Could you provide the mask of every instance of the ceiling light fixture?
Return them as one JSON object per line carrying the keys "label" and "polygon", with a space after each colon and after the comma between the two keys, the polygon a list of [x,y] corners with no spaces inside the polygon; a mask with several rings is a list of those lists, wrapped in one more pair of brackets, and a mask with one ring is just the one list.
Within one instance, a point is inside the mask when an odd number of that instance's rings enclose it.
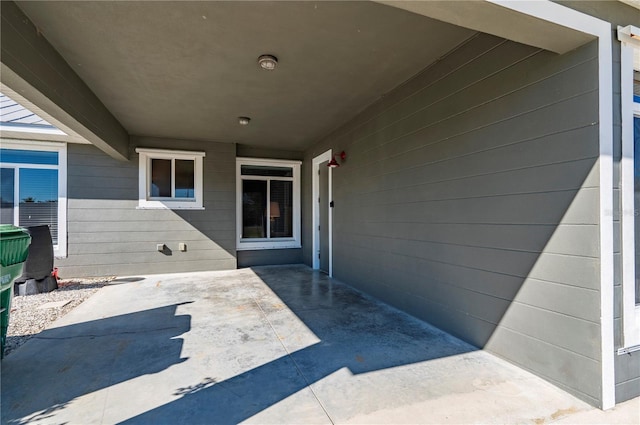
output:
{"label": "ceiling light fixture", "polygon": [[244,126],[248,125],[251,119],[249,117],[245,117],[241,116],[242,117],[238,117],[238,121],[240,125]]}
{"label": "ceiling light fixture", "polygon": [[261,67],[262,68],[266,70],[272,70],[276,68],[277,64],[277,59],[275,56],[271,55],[261,55],[258,59],[258,63]]}

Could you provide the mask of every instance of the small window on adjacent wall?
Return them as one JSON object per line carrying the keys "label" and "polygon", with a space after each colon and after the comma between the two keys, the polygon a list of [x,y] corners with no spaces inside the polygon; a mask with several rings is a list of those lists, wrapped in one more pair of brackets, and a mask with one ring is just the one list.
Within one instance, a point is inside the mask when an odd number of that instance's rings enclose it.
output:
{"label": "small window on adjacent wall", "polygon": [[203,162],[204,152],[179,151],[155,149],[137,148],[136,151],[139,155],[139,208],[184,209],[203,209]]}
{"label": "small window on adjacent wall", "polygon": [[621,186],[622,212],[621,223],[622,229],[622,274],[624,347],[640,347],[640,46],[624,37],[620,38],[620,28],[619,37],[621,41],[621,106],[622,128]]}
{"label": "small window on adjacent wall", "polygon": [[237,158],[237,219],[238,227],[237,250],[259,249],[292,248],[300,248],[300,161],[275,160],[243,158]]}

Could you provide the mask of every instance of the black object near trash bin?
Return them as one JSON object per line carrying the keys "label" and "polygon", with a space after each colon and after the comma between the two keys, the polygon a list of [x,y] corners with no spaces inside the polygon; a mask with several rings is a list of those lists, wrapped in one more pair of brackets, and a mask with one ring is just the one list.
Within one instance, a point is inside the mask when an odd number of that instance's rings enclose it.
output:
{"label": "black object near trash bin", "polygon": [[15,284],[14,291],[16,295],[30,295],[48,292],[58,288],[57,281],[52,275],[54,259],[52,238],[49,227],[45,224],[40,226],[33,226],[25,228],[31,237],[28,256],[25,262],[22,275],[15,280]]}

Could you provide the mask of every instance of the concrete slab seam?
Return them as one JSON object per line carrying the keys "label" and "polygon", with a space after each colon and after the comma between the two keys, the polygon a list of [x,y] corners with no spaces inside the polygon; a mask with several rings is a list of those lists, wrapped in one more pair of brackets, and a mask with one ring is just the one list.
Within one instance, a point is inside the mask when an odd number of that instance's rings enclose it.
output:
{"label": "concrete slab seam", "polygon": [[269,325],[276,338],[285,351],[287,355],[294,365],[296,369],[305,382],[307,387],[310,391],[326,415],[329,420],[331,424],[335,424],[335,422],[313,389],[309,381],[302,371],[298,364],[282,341],[278,336],[277,332],[260,304],[253,294],[252,298],[254,302],[258,307],[261,313]]}

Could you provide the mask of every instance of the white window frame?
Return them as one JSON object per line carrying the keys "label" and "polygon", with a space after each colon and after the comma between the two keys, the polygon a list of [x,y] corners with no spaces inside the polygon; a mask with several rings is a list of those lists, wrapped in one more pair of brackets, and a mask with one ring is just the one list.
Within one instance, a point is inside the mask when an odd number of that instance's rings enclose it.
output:
{"label": "white window frame", "polygon": [[[300,190],[300,171],[301,161],[289,160],[261,159],[240,157],[236,159],[236,192],[237,208],[236,215],[237,231],[236,250],[287,249],[301,248],[301,223]],[[242,184],[243,180],[272,180],[293,181],[293,237],[289,238],[260,238],[242,239]],[[293,171],[293,177],[278,177],[249,175],[243,176],[241,172],[242,165],[281,167],[291,167]],[[267,208],[269,208],[269,202],[267,202]]]}
{"label": "white window frame", "polygon": [[[58,152],[58,165],[4,163],[0,163],[1,168],[12,168],[17,169],[21,168],[54,169],[58,170],[58,237],[57,244],[54,245],[54,257],[59,258],[63,258],[67,257],[67,144],[59,142],[49,142],[26,140],[14,140],[0,139],[2,148],[9,149]],[[16,196],[16,204],[14,204],[14,223],[19,224],[19,196]],[[19,174],[15,181],[15,194],[19,194]]]}
{"label": "white window frame", "polygon": [[[135,151],[139,156],[139,198],[138,209],[188,209],[203,210],[203,157],[205,157],[205,152],[142,148],[136,148]],[[194,185],[195,199],[178,198],[174,197],[168,198],[162,198],[152,197],[150,192],[151,182],[151,163],[152,159],[165,159],[172,160],[172,172],[173,174],[175,160],[194,160]],[[175,177],[172,174],[172,183]]]}
{"label": "white window frame", "polygon": [[635,220],[634,181],[634,116],[640,117],[640,103],[635,102],[633,96],[633,68],[634,50],[640,47],[623,36],[621,41],[621,108],[622,130],[621,187],[621,205],[622,215],[621,219],[622,235],[621,239],[622,247],[623,336],[625,349],[634,348],[640,349],[640,304],[636,304],[636,290],[635,279],[636,275],[635,250],[640,248],[635,245]]}

